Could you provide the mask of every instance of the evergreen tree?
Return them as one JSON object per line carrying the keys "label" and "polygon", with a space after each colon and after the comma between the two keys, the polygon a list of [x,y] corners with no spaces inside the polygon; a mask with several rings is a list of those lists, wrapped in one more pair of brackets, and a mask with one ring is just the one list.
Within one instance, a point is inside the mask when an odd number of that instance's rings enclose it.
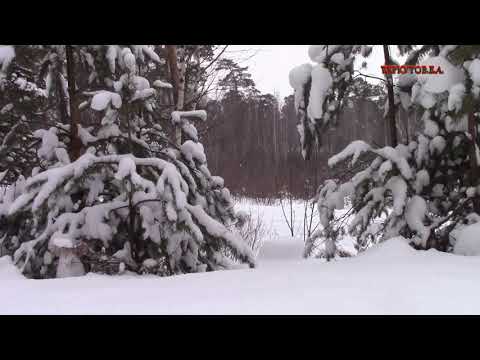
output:
{"label": "evergreen tree", "polygon": [[[36,130],[42,141],[37,153],[47,164],[45,171],[37,168],[28,179],[21,178],[0,196],[0,235],[3,248],[13,255],[14,261],[26,275],[33,277],[55,277],[59,263],[58,249],[71,249],[83,263],[89,271],[119,272],[124,269],[166,275],[231,268],[238,261],[254,266],[253,254],[234,226],[242,226],[242,217],[236,214],[228,189],[224,187],[223,179],[210,173],[193,121],[206,119],[205,111],[175,111],[166,119],[166,111],[159,111],[159,90],[172,87],[160,78],[151,82],[141,75],[151,66],[161,66],[165,64],[150,45],[138,45],[75,46],[71,49],[78,72],[66,77],[65,61],[68,55],[63,46],[58,46],[50,58],[47,92],[53,91],[49,84],[62,92],[65,104],[69,104],[71,88],[83,113],[90,113],[90,125],[78,124],[77,134],[82,146],[79,159],[72,159],[67,149],[72,137],[60,137],[61,132],[71,133],[72,122],[65,121],[54,127]],[[179,147],[172,143],[165,125],[169,122],[181,125],[183,142]],[[73,111],[66,105],[64,115],[68,118]],[[79,76],[83,71],[89,76]],[[53,83],[53,77],[61,80]]]}
{"label": "evergreen tree", "polygon": [[40,60],[45,56],[46,52],[41,46],[26,46],[14,48],[13,46],[0,46],[0,61],[3,65],[0,74],[0,140],[0,184],[7,185],[13,183],[21,176],[31,172],[33,168],[41,165],[38,159],[35,146],[40,140],[34,136],[34,131],[47,123],[50,117],[47,97],[44,88],[38,85],[38,74],[40,70]]}
{"label": "evergreen tree", "polygon": [[370,54],[371,48],[367,46],[349,45],[312,45],[309,49],[308,54],[311,60],[317,64],[313,65],[307,63],[292,69],[289,75],[290,84],[295,90],[295,105],[301,121],[298,126],[302,148],[302,155],[307,161],[310,157],[314,145],[321,145],[321,139],[322,133],[327,126],[335,126],[339,113],[343,106],[353,77],[355,56],[360,53],[366,57]]}
{"label": "evergreen tree", "polygon": [[[478,48],[465,50],[462,46],[450,45],[435,45],[417,49],[411,46],[402,49],[410,54],[406,63],[440,67],[444,74],[403,74],[397,78],[397,101],[407,108],[414,107],[422,111],[423,128],[410,143],[399,144],[394,148],[390,147],[376,148],[362,141],[355,141],[329,160],[329,165],[333,166],[351,158],[353,166],[367,152],[371,157],[370,164],[346,181],[328,180],[320,187],[317,197],[319,214],[323,227],[308,240],[305,250],[305,256],[313,255],[320,243],[324,245],[320,255],[329,258],[336,256],[338,242],[346,235],[355,236],[359,250],[364,249],[373,243],[399,235],[409,239],[414,247],[423,249],[434,248],[448,252],[452,247],[454,240],[450,235],[453,230],[465,224],[479,221],[478,194],[478,115],[480,87],[480,61]],[[348,210],[340,216],[334,212],[347,206]],[[345,220],[351,217],[347,226]]]}

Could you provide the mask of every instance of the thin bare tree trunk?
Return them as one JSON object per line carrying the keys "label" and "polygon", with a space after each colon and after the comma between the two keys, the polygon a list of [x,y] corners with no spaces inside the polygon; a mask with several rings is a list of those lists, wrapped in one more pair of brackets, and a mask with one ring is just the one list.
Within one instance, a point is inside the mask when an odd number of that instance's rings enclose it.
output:
{"label": "thin bare tree trunk", "polygon": [[[169,64],[170,74],[174,89],[174,100],[176,105],[175,107],[177,111],[182,111],[184,106],[185,86],[185,73],[186,65],[182,58],[179,62],[179,60],[176,45],[166,45],[167,55],[167,59]],[[181,146],[181,128],[176,125],[174,139],[177,146]]]}
{"label": "thin bare tree trunk", "polygon": [[[471,138],[470,155],[469,153],[470,161],[470,186],[476,186],[478,183],[479,175],[480,175],[477,157],[477,128],[473,109],[470,109],[468,119],[468,125],[469,133]],[[480,199],[476,198],[473,200],[475,211],[480,214]]]}
{"label": "thin bare tree trunk", "polygon": [[[387,118],[389,138],[389,146],[396,147],[398,143],[397,137],[395,117],[394,99],[393,82],[393,78],[391,74],[386,74],[387,83],[386,83],[388,95],[388,111]],[[389,52],[388,45],[383,45],[384,54],[385,60],[385,65],[390,65],[391,61]]]}
{"label": "thin bare tree trunk", "polygon": [[80,123],[80,114],[78,106],[77,95],[75,87],[75,66],[73,52],[73,46],[69,45],[66,45],[66,63],[67,67],[68,89],[69,96],[70,116],[70,136],[69,153],[71,161],[74,161],[80,157],[81,150],[82,144],[80,139],[78,135],[78,126]]}
{"label": "thin bare tree trunk", "polygon": [[175,45],[166,45],[166,51],[170,74],[171,80],[173,84],[174,90],[174,100],[175,104],[177,104],[178,94],[179,80],[179,76],[177,58],[177,50]]}
{"label": "thin bare tree trunk", "polygon": [[[197,105],[200,100],[201,102],[201,98],[198,98],[197,101],[193,101],[196,95],[198,88],[200,78],[201,74],[200,69],[197,69],[197,72],[195,76],[194,76],[192,93],[191,94],[191,98],[188,103],[191,103],[191,110],[196,110]],[[199,65],[199,56],[198,54],[201,49],[201,46],[196,46],[190,58],[189,59],[188,63],[191,63],[190,59],[193,59],[193,62],[197,65]],[[187,80],[186,76],[185,79],[185,85],[187,81]],[[186,65],[185,63],[185,69],[186,67],[187,63]]]}

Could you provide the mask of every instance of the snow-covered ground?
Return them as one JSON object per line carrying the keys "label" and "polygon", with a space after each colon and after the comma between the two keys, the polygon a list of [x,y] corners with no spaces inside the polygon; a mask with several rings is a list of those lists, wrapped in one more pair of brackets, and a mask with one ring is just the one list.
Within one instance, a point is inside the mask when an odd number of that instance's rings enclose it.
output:
{"label": "snow-covered ground", "polygon": [[223,271],[162,278],[151,276],[107,276],[92,274],[76,278],[44,280],[26,280],[6,257],[0,258],[0,313],[5,314],[480,314],[480,289],[477,284],[480,277],[480,257],[448,254],[433,251],[415,251],[400,238],[390,240],[358,256],[327,263],[314,259],[302,260],[303,240],[301,232],[303,210],[300,203],[296,205],[298,231],[295,238],[291,238],[279,206],[256,205],[248,201],[244,201],[239,204],[240,209],[252,210],[252,214],[261,214],[267,230],[264,245],[260,251],[257,269]]}

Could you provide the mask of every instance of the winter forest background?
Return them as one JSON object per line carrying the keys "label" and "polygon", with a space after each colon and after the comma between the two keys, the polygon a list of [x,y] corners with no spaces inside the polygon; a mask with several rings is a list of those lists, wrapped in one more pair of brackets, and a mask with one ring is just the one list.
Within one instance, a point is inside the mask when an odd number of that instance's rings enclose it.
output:
{"label": "winter forest background", "polygon": [[[367,98],[357,98],[342,114],[337,128],[329,134],[323,147],[316,152],[313,162],[305,162],[301,155],[300,144],[296,128],[298,120],[294,106],[293,94],[281,100],[270,94],[262,94],[250,97],[240,97],[223,99],[219,102],[222,110],[215,111],[214,104],[206,123],[212,129],[206,133],[203,141],[211,168],[225,179],[233,193],[256,198],[277,198],[282,191],[287,191],[297,198],[309,199],[323,181],[335,174],[327,165],[328,158],[341,150],[354,139],[361,139],[384,146],[386,133],[382,105]],[[402,108],[397,115],[401,127],[399,131],[402,137],[407,137],[405,126],[414,127],[416,123],[410,114],[411,122],[407,123],[409,117]]]}
{"label": "winter forest background", "polygon": [[[457,309],[448,299],[454,289],[459,302],[469,298],[465,311],[478,312],[480,293],[468,283],[478,277],[480,201],[479,167],[480,47],[475,45],[309,45],[303,61],[281,76],[290,82],[291,94],[261,93],[242,59],[228,54],[226,45],[0,45],[0,280],[8,280],[25,301],[0,300],[0,312],[70,312],[239,313],[443,313]],[[440,76],[419,72],[373,76],[366,71],[373,49],[382,56],[382,64],[442,68]],[[68,287],[97,296],[90,284],[111,288],[96,305],[85,298],[68,302]],[[134,289],[143,300],[120,302],[117,308],[108,308],[113,299]],[[406,283],[419,301],[396,300]],[[57,310],[48,305],[56,290],[66,298]],[[306,295],[306,303],[291,294],[294,287]],[[32,305],[29,293],[46,288]],[[434,306],[423,300],[445,297]],[[336,284],[350,277],[345,288]],[[200,294],[201,302],[188,301]],[[259,299],[257,288],[265,289]],[[372,290],[371,281],[380,285]]]}

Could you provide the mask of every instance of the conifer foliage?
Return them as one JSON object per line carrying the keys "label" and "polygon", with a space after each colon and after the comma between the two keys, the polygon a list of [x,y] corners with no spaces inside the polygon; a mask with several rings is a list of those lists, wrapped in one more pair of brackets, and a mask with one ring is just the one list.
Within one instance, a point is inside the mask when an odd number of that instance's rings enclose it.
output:
{"label": "conifer foliage", "polygon": [[[408,55],[406,63],[440,67],[444,74],[403,74],[398,76],[395,83],[395,104],[422,112],[423,125],[412,141],[392,147],[377,148],[360,140],[352,142],[343,151],[329,159],[329,167],[349,160],[352,167],[359,161],[369,155],[366,166],[353,168],[353,176],[346,181],[328,180],[318,189],[317,198],[318,210],[323,228],[313,234],[306,244],[305,256],[318,255],[329,259],[338,255],[338,244],[346,236],[354,237],[359,250],[367,248],[373,243],[399,235],[408,239],[415,248],[424,249],[433,248],[443,251],[451,251],[455,241],[452,232],[466,224],[477,222],[480,218],[479,193],[478,117],[480,102],[480,53],[477,47],[468,47],[453,45],[430,45],[417,48],[411,45],[405,45],[400,48],[401,52]],[[316,100],[318,109],[324,109],[328,104],[327,96],[313,98],[310,91],[310,104]],[[335,77],[331,73],[324,76]]]}
{"label": "conifer foliage", "polygon": [[[242,225],[242,217],[236,214],[229,192],[221,178],[210,173],[202,144],[198,142],[195,121],[204,121],[207,113],[203,110],[171,112],[162,107],[163,92],[171,88],[167,78],[150,80],[143,76],[151,69],[168,66],[151,45],[71,45],[70,59],[64,45],[47,48],[49,58],[45,94],[50,95],[58,89],[63,95],[65,110],[54,126],[34,130],[33,137],[40,139],[36,153],[43,166],[34,168],[30,176],[20,176],[0,193],[0,235],[2,251],[10,254],[26,276],[37,278],[64,276],[58,272],[59,264],[81,262],[70,275],[80,275],[86,271],[117,273],[125,270],[162,275],[169,275],[231,268],[239,262],[253,267],[255,262],[251,250],[240,236],[237,227]],[[178,146],[172,142],[171,125],[182,128],[182,143]],[[80,110],[82,120],[88,112],[89,123],[75,123],[72,113]],[[72,156],[72,145],[76,141],[80,143],[79,156]]]}
{"label": "conifer foliage", "polygon": [[354,62],[356,55],[361,54],[367,57],[371,51],[371,47],[355,45],[312,45],[309,49],[308,54],[311,60],[315,65],[308,63],[298,66],[291,70],[289,76],[290,84],[295,90],[295,104],[300,120],[298,127],[302,149],[302,156],[308,160],[315,145],[321,145],[322,132],[329,126],[335,125],[350,89],[354,70]]}

